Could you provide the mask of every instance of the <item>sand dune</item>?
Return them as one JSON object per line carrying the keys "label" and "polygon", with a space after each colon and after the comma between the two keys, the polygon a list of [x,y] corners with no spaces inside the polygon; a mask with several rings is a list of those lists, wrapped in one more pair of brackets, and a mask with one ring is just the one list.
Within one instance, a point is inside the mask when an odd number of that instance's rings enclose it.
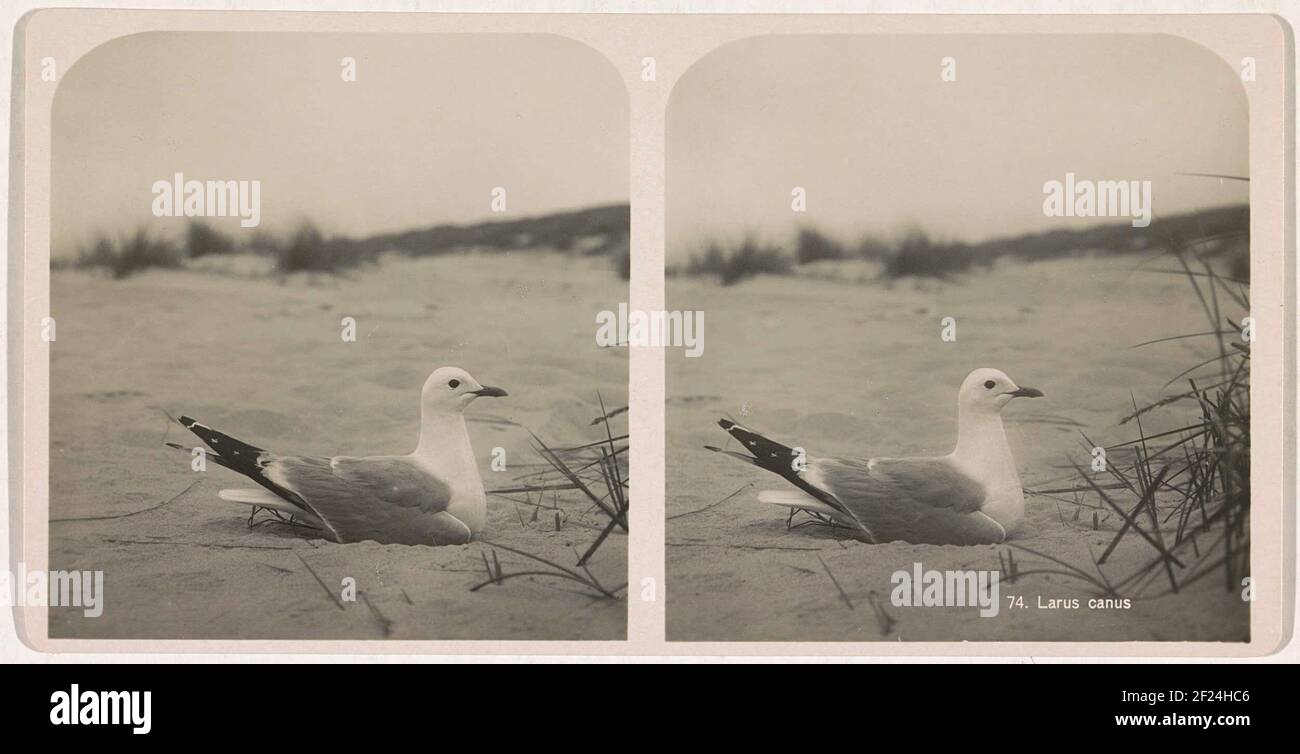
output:
{"label": "sand dune", "polygon": [[[59,326],[51,373],[51,517],[57,519],[126,514],[168,501],[163,507],[123,519],[52,523],[51,568],[105,570],[105,615],[87,620],[75,609],[51,610],[51,636],[58,638],[200,638],[619,639],[625,634],[626,601],[597,598],[577,584],[545,578],[523,578],[469,592],[487,577],[482,556],[493,551],[484,543],[439,548],[327,543],[278,526],[248,527],[246,510],[217,500],[218,488],[241,485],[240,477],[214,466],[202,474],[191,471],[188,457],[162,446],[164,438],[189,444],[194,439],[161,412],[185,413],[262,447],[305,454],[407,453],[417,437],[419,389],[432,366],[454,363],[511,392],[508,399],[477,402],[466,415],[486,488],[503,488],[542,460],[530,449],[527,427],[553,445],[574,445],[599,439],[597,390],[611,408],[627,404],[627,352],[595,347],[591,314],[625,299],[625,284],[597,261],[531,251],[418,259],[392,258],[343,278],[240,279],[196,271],[151,271],[121,282],[67,270],[54,273],[51,296]],[[558,495],[560,530],[553,510],[533,519],[531,510],[490,494],[487,539],[571,565],[595,538],[605,519],[577,496]],[[602,584],[614,587],[626,582],[626,536],[614,534],[589,565]],[[336,590],[346,576],[356,579],[360,599],[340,604],[316,579]],[[530,570],[530,561],[500,549],[504,572]],[[342,342],[341,318],[356,318],[357,342]],[[494,473],[489,464],[493,447],[505,449],[508,468]]]}
{"label": "sand dune", "polygon": [[[1003,413],[1023,484],[1040,488],[1068,476],[1067,458],[1087,460],[1079,431],[1104,445],[1132,438],[1135,429],[1116,425],[1133,404],[1158,398],[1163,383],[1206,356],[1204,342],[1179,341],[1133,350],[1142,341],[1205,329],[1202,313],[1184,278],[1133,271],[1137,257],[1005,264],[946,283],[870,285],[805,278],[765,277],[727,288],[685,277],[669,281],[669,306],[709,310],[708,352],[699,360],[668,356],[667,511],[668,636],[670,640],[1246,640],[1249,607],[1219,579],[1204,579],[1177,596],[1136,600],[1129,610],[1005,609],[995,618],[981,618],[972,609],[895,607],[890,604],[891,573],[919,562],[936,569],[997,569],[1008,548],[861,544],[815,528],[787,531],[784,511],[754,502],[755,490],[781,487],[780,479],[701,449],[727,440],[714,421],[727,415],[779,441],[806,447],[811,454],[912,456],[947,453],[955,437],[955,387],[972,367],[991,366],[1046,392],[1046,399],[1013,404]],[[1115,534],[1119,518],[1102,516],[1094,532],[1089,511],[1074,520],[1074,506],[1030,496],[1025,531],[1015,542],[1087,568]],[[1088,597],[1079,581],[1038,574],[1001,586],[1001,596]],[[1137,538],[1128,538],[1103,567],[1109,577],[1125,576],[1153,558],[1154,550]],[[1147,432],[1171,429],[1190,418],[1184,405],[1144,416]],[[957,342],[940,342],[940,319],[957,318]],[[1021,571],[1052,564],[1019,550],[1014,554]],[[1166,584],[1154,582],[1145,594],[1158,594]]]}

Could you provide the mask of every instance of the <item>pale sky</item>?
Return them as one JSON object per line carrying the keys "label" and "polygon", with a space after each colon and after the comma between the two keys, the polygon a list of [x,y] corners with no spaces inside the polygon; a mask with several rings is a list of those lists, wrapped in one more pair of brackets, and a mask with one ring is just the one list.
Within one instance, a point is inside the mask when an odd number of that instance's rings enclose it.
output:
{"label": "pale sky", "polygon": [[[802,223],[851,241],[866,232],[889,236],[911,225],[940,238],[974,241],[1007,234],[1096,224],[1104,220],[1047,218],[1042,211],[1044,181],[1064,179],[1067,171],[1089,180],[1151,180],[1155,216],[1248,201],[1246,183],[1177,176],[1180,171],[1248,176],[1247,105],[1242,83],[1229,65],[1198,45],[1171,36],[1034,36],[903,36],[763,37],[725,45],[690,67],[673,90],[667,116],[668,257],[680,259],[711,238],[734,239],[748,232],[777,241],[788,239]],[[792,213],[790,191],[797,185],[807,190],[807,214]],[[956,59],[956,82],[940,81],[942,58]]]}
{"label": "pale sky", "polygon": [[[628,100],[621,76],[603,56],[577,42],[545,35],[456,35],[151,33],[114,40],[78,61],[59,84],[53,110],[52,243],[57,255],[100,232],[118,235],[146,223],[165,233],[181,231],[187,220],[153,218],[151,185],[181,171],[187,179],[260,179],[263,230],[285,230],[308,218],[330,231],[356,235],[489,218],[492,188],[506,187],[508,218],[628,200]],[[339,61],[347,55],[357,60],[357,82],[344,83]],[[237,219],[213,223],[228,231],[240,233]]]}

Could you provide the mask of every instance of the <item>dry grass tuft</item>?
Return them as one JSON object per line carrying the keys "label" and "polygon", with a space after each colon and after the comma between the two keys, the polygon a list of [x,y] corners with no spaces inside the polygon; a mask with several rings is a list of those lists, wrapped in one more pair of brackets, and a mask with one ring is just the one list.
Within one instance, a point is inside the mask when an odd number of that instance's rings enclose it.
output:
{"label": "dry grass tuft", "polygon": [[[1105,549],[1086,570],[1034,552],[1063,566],[1065,574],[1089,584],[1101,594],[1151,598],[1176,592],[1217,573],[1226,591],[1242,590],[1249,576],[1250,452],[1250,342],[1243,337],[1243,319],[1249,311],[1248,281],[1228,278],[1215,270],[1210,258],[1223,241],[1249,247],[1248,224],[1217,230],[1215,238],[1167,238],[1167,249],[1160,255],[1176,262],[1177,270],[1152,270],[1182,274],[1201,303],[1209,328],[1135,345],[1146,348],[1165,342],[1194,339],[1212,342],[1214,354],[1172,377],[1166,387],[1186,380],[1186,388],[1143,407],[1136,404],[1119,423],[1136,427],[1135,438],[1106,447],[1108,461],[1102,473],[1072,461],[1076,474],[1073,487],[1029,492],[1048,497],[1069,492],[1081,508],[1093,508],[1092,520],[1096,529],[1098,511],[1109,511],[1122,523]],[[1099,569],[1122,542],[1137,539],[1153,550],[1151,559],[1140,568],[1111,583]],[[1146,432],[1142,420],[1151,410],[1186,407],[1189,420],[1177,429],[1156,433]],[[1084,447],[1090,454],[1094,444],[1084,435]]]}
{"label": "dry grass tuft", "polygon": [[542,525],[544,513],[553,517],[555,530],[560,530],[566,521],[574,520],[570,512],[575,505],[587,505],[581,516],[593,515],[603,523],[590,527],[596,536],[581,554],[577,554],[575,567],[570,568],[538,555],[492,542],[486,544],[524,557],[540,565],[540,569],[511,572],[503,571],[494,550],[491,562],[483,555],[488,579],[472,588],[474,592],[489,584],[496,584],[524,575],[557,578],[576,582],[594,591],[603,598],[615,599],[627,584],[612,588],[603,587],[586,566],[612,533],[628,531],[629,481],[627,474],[628,436],[626,432],[616,434],[611,425],[613,419],[626,413],[625,407],[609,411],[598,394],[602,414],[591,423],[602,427],[604,438],[577,446],[559,447],[550,445],[533,433],[534,449],[543,460],[539,468],[516,478],[516,486],[488,491],[515,504],[531,508],[531,517],[526,521],[520,510],[520,526]]}

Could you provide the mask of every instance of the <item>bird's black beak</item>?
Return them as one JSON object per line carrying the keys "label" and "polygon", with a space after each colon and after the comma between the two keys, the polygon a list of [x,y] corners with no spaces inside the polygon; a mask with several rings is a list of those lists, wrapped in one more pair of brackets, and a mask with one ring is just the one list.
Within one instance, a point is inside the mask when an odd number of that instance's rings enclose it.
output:
{"label": "bird's black beak", "polygon": [[1005,394],[1015,397],[1044,397],[1044,394],[1038,389],[1030,387],[1020,387],[1016,390],[1012,391],[1007,391]]}
{"label": "bird's black beak", "polygon": [[470,391],[470,394],[479,396],[492,397],[503,397],[509,395],[505,390],[498,387],[489,386],[485,386],[475,391]]}

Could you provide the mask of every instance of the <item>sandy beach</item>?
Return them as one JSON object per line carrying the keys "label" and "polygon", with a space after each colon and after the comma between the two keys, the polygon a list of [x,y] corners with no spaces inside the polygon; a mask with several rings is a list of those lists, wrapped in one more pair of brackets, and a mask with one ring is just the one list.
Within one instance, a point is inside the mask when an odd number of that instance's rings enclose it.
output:
{"label": "sandy beach", "polygon": [[[533,569],[536,563],[488,543],[533,553],[571,568],[607,520],[576,492],[554,493],[539,510],[489,493],[486,542],[439,548],[361,543],[338,545],[280,525],[248,526],[248,509],[217,500],[218,489],[248,486],[245,479],[215,465],[196,473],[188,456],[162,444],[197,441],[163,414],[187,414],[254,445],[301,455],[409,453],[418,434],[420,386],[434,366],[454,364],[511,393],[508,398],[478,401],[467,413],[471,438],[487,490],[502,489],[543,462],[530,446],[529,429],[554,447],[602,440],[598,392],[610,409],[627,405],[627,352],[595,346],[592,314],[626,299],[626,285],[601,260],[530,251],[414,258],[390,257],[342,276],[247,279],[211,271],[151,270],[121,282],[79,271],[55,271],[50,287],[58,331],[51,364],[51,568],[105,571],[104,616],[88,620],[77,609],[52,609],[51,638],[208,639],[621,639],[626,631],[625,591],[608,600],[570,581],[525,576],[469,591],[489,578],[483,561],[496,555],[505,574]],[[619,531],[608,538],[588,565],[593,576],[611,590],[625,584],[627,537]],[[341,602],[339,585],[349,576],[357,581],[357,600]],[[356,342],[341,339],[343,317],[356,320]],[[492,471],[492,449],[503,448],[508,467]],[[611,425],[626,432],[625,413]]]}
{"label": "sandy beach", "polygon": [[[999,367],[1020,383],[1042,389],[1046,399],[1013,403],[1003,414],[1023,485],[1029,489],[1062,486],[1071,477],[1070,461],[1088,462],[1082,434],[1103,446],[1135,438],[1136,426],[1117,424],[1134,407],[1160,398],[1164,383],[1210,354],[1208,341],[1184,340],[1133,349],[1142,341],[1205,330],[1203,314],[1184,277],[1136,270],[1139,256],[1003,264],[944,282],[857,283],[809,276],[759,277],[728,288],[699,278],[673,277],[668,282],[669,307],[708,311],[708,349],[702,358],[667,357],[667,511],[668,639],[672,640],[893,641],[959,640],[1082,641],[1245,641],[1249,632],[1249,605],[1217,575],[1167,596],[1159,573],[1132,590],[1130,608],[1087,608],[1094,591],[1075,579],[1040,573],[1002,582],[1000,614],[983,619],[971,608],[896,607],[890,604],[891,574],[922,562],[927,569],[997,569],[1010,553],[1021,572],[1055,568],[1049,560],[1006,545],[965,547],[862,543],[818,527],[787,530],[785,510],[755,502],[757,490],[782,488],[777,477],[702,448],[728,442],[715,420],[726,416],[812,455],[885,456],[938,455],[950,452],[955,435],[955,390],[968,371],[979,366]],[[1075,505],[1028,494],[1026,525],[1012,542],[1089,570],[1123,522],[1115,514],[1076,513]],[[1156,552],[1138,537],[1126,538],[1101,568],[1114,581],[1153,560]],[[1194,418],[1186,403],[1143,416],[1148,434],[1181,426]],[[949,316],[957,321],[957,341],[940,341],[940,321]],[[1081,598],[1077,610],[1054,601]],[[1009,596],[1022,597],[1025,607],[1010,607]]]}

